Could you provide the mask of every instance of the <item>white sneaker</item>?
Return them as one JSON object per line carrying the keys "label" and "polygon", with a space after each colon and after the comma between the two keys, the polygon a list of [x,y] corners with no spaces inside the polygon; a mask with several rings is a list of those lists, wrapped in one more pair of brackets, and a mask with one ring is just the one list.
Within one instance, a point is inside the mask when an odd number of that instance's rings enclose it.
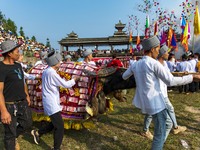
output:
{"label": "white sneaker", "polygon": [[186,126],[177,126],[176,128],[172,129],[173,134],[178,134],[179,132],[183,132],[188,129],[187,128]]}
{"label": "white sneaker", "polygon": [[141,135],[151,140],[153,140],[153,136],[151,132],[149,131],[144,132],[146,131],[142,132],[141,131]]}

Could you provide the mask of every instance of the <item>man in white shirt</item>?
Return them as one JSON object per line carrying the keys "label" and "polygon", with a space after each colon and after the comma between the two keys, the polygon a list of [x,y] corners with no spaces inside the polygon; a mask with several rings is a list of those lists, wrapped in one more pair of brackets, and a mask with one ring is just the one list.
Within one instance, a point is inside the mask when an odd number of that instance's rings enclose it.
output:
{"label": "man in white shirt", "polygon": [[[187,57],[189,57],[188,62],[188,64],[189,62],[191,66],[191,70],[188,72],[197,72],[196,66],[197,64],[196,58],[195,60],[194,55],[192,51],[189,56]],[[199,82],[193,82],[189,84],[189,91],[192,92],[197,92],[199,86]]]}
{"label": "man in white shirt", "polygon": [[[183,54],[181,57],[181,61],[177,66],[177,71],[182,72],[190,72],[191,68],[191,64],[187,61],[188,58],[186,54]],[[179,91],[180,93],[185,92],[187,94],[189,94],[189,84],[185,84],[187,85],[180,85],[179,87]]]}
{"label": "man in white shirt", "polygon": [[92,55],[93,53],[91,49],[86,49],[83,53],[84,60],[83,61],[83,62],[89,64],[97,66],[95,65],[97,64],[93,61],[92,60],[93,56]]}
{"label": "man in white shirt", "polygon": [[[160,82],[160,87],[163,92],[163,97],[164,95],[165,102],[169,116],[172,121],[173,125],[173,132],[174,134],[178,134],[180,132],[184,132],[187,128],[184,126],[179,126],[177,123],[175,114],[173,105],[171,103],[169,100],[167,90],[167,86],[161,79]],[[158,61],[163,65],[166,70],[166,71],[170,72],[170,71],[167,65],[166,60],[168,59],[169,53],[168,55],[168,50],[169,48],[165,45],[163,45],[160,50],[158,57]],[[152,116],[150,115],[145,115],[144,124],[144,129],[143,127],[144,133],[143,131],[142,135],[152,140],[153,138],[153,136],[149,130],[149,127],[152,120]]]}
{"label": "man in white shirt", "polygon": [[160,86],[160,80],[162,80],[166,85],[171,86],[185,84],[189,83],[193,81],[193,79],[200,79],[200,75],[191,75],[180,77],[174,77],[171,73],[167,72],[161,63],[156,60],[159,53],[160,46],[160,42],[156,35],[154,36],[143,40],[142,45],[146,55],[141,59],[133,64],[131,64],[129,68],[125,71],[123,75],[122,74],[123,79],[128,79],[133,73],[135,78],[136,84],[136,91],[133,103],[137,108],[140,108],[143,114],[153,115],[154,125],[154,136],[152,146],[152,150],[161,150],[168,135],[172,127],[172,122],[167,112],[167,107],[165,103],[164,93]]}
{"label": "man in white shirt", "polygon": [[170,53],[168,59],[167,64],[170,71],[170,72],[174,72],[176,69],[175,56],[174,54]]}
{"label": "man in white shirt", "polygon": [[46,60],[49,67],[45,70],[44,71],[42,75],[42,100],[45,114],[49,116],[51,120],[51,122],[46,126],[41,128],[37,131],[32,129],[31,134],[32,134],[34,138],[34,142],[39,145],[39,137],[55,129],[53,139],[54,137],[54,146],[53,150],[60,150],[60,147],[62,142],[64,131],[64,125],[63,120],[61,115],[61,111],[62,109],[60,104],[60,100],[59,87],[70,88],[75,85],[75,81],[79,80],[77,79],[79,78],[75,78],[67,81],[61,78],[56,72],[60,65],[61,59],[62,61],[62,57],[59,53],[53,52],[51,52],[48,56]]}
{"label": "man in white shirt", "polygon": [[42,51],[38,54],[40,55],[40,60],[37,61],[34,66],[36,66],[40,64],[46,64],[45,58],[47,57],[47,51]]}
{"label": "man in white shirt", "polygon": [[29,74],[24,71],[23,64],[23,51],[21,50],[19,50],[19,55],[20,53],[19,59],[16,61],[19,62],[21,64],[23,71],[24,75],[24,79],[35,80],[36,76],[31,74]]}

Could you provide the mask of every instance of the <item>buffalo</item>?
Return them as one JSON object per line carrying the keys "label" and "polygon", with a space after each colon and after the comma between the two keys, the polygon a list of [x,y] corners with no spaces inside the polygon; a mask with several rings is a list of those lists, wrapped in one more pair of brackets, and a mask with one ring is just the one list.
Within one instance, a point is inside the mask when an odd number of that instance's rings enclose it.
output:
{"label": "buffalo", "polygon": [[[126,80],[122,80],[122,74],[127,69],[114,67],[100,68],[88,64],[73,62],[65,62],[61,64],[61,65],[58,71],[59,75],[67,80],[72,78],[75,76],[80,76],[80,81],[71,89],[64,89],[60,88],[60,100],[62,107],[62,116],[68,119],[83,119],[87,118],[92,116],[97,116],[98,114],[102,114],[107,111],[108,103],[108,99],[105,97],[112,92],[115,92],[114,96],[120,100],[124,98],[121,95],[121,90],[136,87],[134,76],[133,76]],[[31,107],[37,112],[41,113],[43,109],[42,104],[42,99],[41,78],[43,70],[49,66],[45,65],[39,65],[34,67],[30,70],[30,74],[36,75],[39,79],[31,80],[27,80],[28,86],[28,91],[30,95],[31,103]]]}

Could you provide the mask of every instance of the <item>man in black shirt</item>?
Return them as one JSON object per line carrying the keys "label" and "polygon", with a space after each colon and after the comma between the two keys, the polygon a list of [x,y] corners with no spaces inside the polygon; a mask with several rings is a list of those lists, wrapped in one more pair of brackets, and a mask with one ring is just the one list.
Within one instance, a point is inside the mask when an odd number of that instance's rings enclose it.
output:
{"label": "man in black shirt", "polygon": [[18,47],[21,46],[17,44],[13,41],[9,40],[4,42],[1,45],[2,54],[4,58],[4,60],[0,62],[0,106],[1,120],[4,126],[5,132],[4,140],[5,148],[7,150],[12,150],[17,149],[16,144],[17,146],[16,139],[25,129],[29,128],[32,124],[32,117],[30,108],[28,106],[28,100],[30,100],[29,95],[25,91],[25,87],[24,76],[21,65],[19,65],[21,64],[14,62],[18,60],[19,56],[19,51]]}

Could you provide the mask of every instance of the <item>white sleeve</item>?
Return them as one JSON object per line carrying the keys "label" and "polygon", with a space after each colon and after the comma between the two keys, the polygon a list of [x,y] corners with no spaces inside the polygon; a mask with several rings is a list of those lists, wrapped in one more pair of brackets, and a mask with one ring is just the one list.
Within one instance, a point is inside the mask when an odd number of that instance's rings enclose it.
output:
{"label": "white sleeve", "polygon": [[66,88],[70,88],[76,84],[74,79],[69,80],[67,81],[61,78],[60,75],[58,75],[57,73],[53,75],[52,78],[53,84],[56,86],[60,86]]}
{"label": "white sleeve", "polygon": [[191,75],[189,75],[181,77],[175,77],[170,73],[172,72],[167,71],[164,67],[163,65],[158,62],[154,65],[154,70],[156,75],[168,86],[172,86],[183,85],[190,83],[193,81],[193,76]]}
{"label": "white sleeve", "polygon": [[128,69],[123,73],[122,78],[125,80],[129,78],[129,77],[133,75],[133,72],[131,68],[131,64]]}
{"label": "white sleeve", "polygon": [[26,79],[33,80],[37,77],[35,75],[29,74],[25,72],[24,73],[24,78]]}

